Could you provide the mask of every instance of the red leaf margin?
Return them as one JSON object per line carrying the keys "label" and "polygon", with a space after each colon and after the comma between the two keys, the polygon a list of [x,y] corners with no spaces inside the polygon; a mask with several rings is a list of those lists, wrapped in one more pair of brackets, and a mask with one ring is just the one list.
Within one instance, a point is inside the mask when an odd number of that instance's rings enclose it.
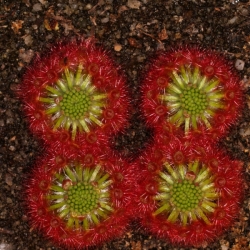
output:
{"label": "red leaf margin", "polygon": [[[217,148],[209,141],[200,141],[189,143],[188,140],[180,139],[173,136],[167,145],[162,144],[156,141],[154,145],[142,154],[137,161],[137,171],[140,172],[138,183],[138,188],[136,191],[135,206],[141,226],[144,230],[149,232],[158,237],[170,242],[171,244],[183,247],[200,247],[205,243],[209,243],[217,239],[224,231],[229,229],[239,214],[240,207],[244,194],[244,179],[242,175],[242,163],[236,160],[232,160],[222,151]],[[207,165],[215,177],[215,186],[220,195],[217,206],[214,212],[208,217],[212,225],[208,225],[201,221],[195,221],[185,227],[177,223],[169,223],[163,215],[154,216],[153,213],[157,208],[153,196],[157,194],[158,187],[157,180],[159,171],[161,171],[163,163],[167,161],[173,164],[186,164],[196,159]],[[183,156],[180,162],[176,162],[176,152]]]}

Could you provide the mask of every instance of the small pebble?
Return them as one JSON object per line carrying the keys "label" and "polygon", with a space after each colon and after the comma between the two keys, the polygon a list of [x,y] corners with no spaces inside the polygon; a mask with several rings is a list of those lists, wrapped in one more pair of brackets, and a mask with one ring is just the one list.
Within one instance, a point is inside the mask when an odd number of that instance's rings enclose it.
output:
{"label": "small pebble", "polygon": [[15,147],[11,145],[9,148],[9,150],[13,152],[13,150],[14,152],[16,148]]}
{"label": "small pebble", "polygon": [[33,11],[36,12],[43,10],[42,9],[42,7],[40,3],[37,3],[33,5]]}
{"label": "small pebble", "polygon": [[141,4],[141,2],[136,0],[128,0],[127,5],[129,8],[134,9],[139,9]]}
{"label": "small pebble", "polygon": [[145,60],[145,56],[142,55],[141,57],[141,55],[137,57],[137,61],[139,62],[143,62]]}
{"label": "small pebble", "polygon": [[89,5],[88,3],[85,7],[85,10],[89,10],[92,9],[93,6],[89,3]]}
{"label": "small pebble", "polygon": [[25,35],[24,37],[23,35],[24,43],[29,46],[33,43],[33,39],[31,35]]}
{"label": "small pebble", "polygon": [[114,50],[118,52],[121,51],[122,47],[122,45],[117,43],[114,45]]}
{"label": "small pebble", "polygon": [[236,69],[241,71],[242,70],[244,69],[245,62],[243,60],[237,59],[235,63],[235,67]]}
{"label": "small pebble", "polygon": [[233,24],[238,20],[238,16],[234,16],[234,17],[230,19],[227,23],[228,24]]}
{"label": "small pebble", "polygon": [[8,118],[6,121],[7,124],[13,124],[14,121],[13,118]]}
{"label": "small pebble", "polygon": [[228,246],[224,245],[222,245],[221,248],[223,250],[228,250]]}
{"label": "small pebble", "polygon": [[101,23],[108,23],[109,21],[109,17],[106,17],[101,19]]}
{"label": "small pebble", "polygon": [[240,134],[244,137],[249,136],[250,134],[250,128],[245,128],[247,129],[240,129]]}
{"label": "small pebble", "polygon": [[11,181],[13,180],[10,174],[6,174],[5,179],[5,181],[8,186],[12,186],[13,182]]}
{"label": "small pebble", "polygon": [[34,52],[34,51],[30,49],[31,50],[26,50],[22,48],[22,49],[19,50],[19,56],[21,60],[27,63],[29,63],[33,57],[35,53]]}
{"label": "small pebble", "polygon": [[12,199],[11,198],[7,198],[6,200],[8,204],[11,204],[12,203]]}

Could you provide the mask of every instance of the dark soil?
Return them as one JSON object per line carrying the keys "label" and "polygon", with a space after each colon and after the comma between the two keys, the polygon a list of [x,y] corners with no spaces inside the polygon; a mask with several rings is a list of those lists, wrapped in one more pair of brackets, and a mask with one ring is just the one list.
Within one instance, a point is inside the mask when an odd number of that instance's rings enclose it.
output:
{"label": "dark soil", "polygon": [[[67,38],[81,36],[95,36],[104,47],[109,50],[118,64],[122,65],[127,75],[130,92],[133,102],[133,107],[131,111],[130,126],[123,135],[115,137],[113,143],[118,151],[127,157],[131,157],[140,152],[150,140],[151,132],[138,117],[138,90],[145,65],[158,49],[167,49],[174,45],[188,43],[197,43],[216,50],[223,54],[235,65],[242,79],[242,83],[245,89],[246,105],[243,113],[237,124],[232,127],[230,133],[220,144],[232,157],[240,160],[244,163],[245,189],[245,197],[238,218],[232,227],[220,238],[210,245],[204,245],[204,249],[226,249],[242,250],[250,248],[250,229],[249,220],[250,198],[249,190],[250,170],[249,150],[250,146],[250,24],[250,3],[246,0],[164,0],[160,1],[140,0],[101,0],[97,1],[77,0],[56,0],[52,1],[42,0],[0,0],[0,150],[0,250],[45,250],[59,249],[37,232],[30,228],[23,209],[22,194],[22,184],[34,161],[42,150],[39,140],[29,133],[27,122],[22,113],[22,106],[15,96],[14,92],[20,82],[23,73],[34,55],[43,51],[55,42]],[[164,241],[158,240],[139,229],[134,221],[130,229],[124,237],[103,246],[98,249],[137,249],[181,249],[175,248]]]}

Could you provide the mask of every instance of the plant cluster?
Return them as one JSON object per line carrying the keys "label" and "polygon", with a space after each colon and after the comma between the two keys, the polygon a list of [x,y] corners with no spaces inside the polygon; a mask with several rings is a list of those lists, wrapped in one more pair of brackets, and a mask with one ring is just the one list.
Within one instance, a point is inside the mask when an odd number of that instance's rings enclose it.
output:
{"label": "plant cluster", "polygon": [[97,45],[93,38],[56,44],[46,55],[36,57],[33,65],[27,69],[18,93],[24,104],[24,110],[29,122],[31,131],[43,140],[45,147],[44,155],[38,161],[25,185],[25,198],[31,225],[59,245],[66,248],[86,248],[99,245],[123,234],[132,218],[139,217],[142,227],[152,233],[175,244],[186,246],[199,246],[206,242],[213,240],[231,225],[239,210],[242,193],[241,163],[231,159],[215,146],[219,139],[226,134],[230,125],[235,122],[242,107],[242,91],[239,85],[239,80],[225,60],[213,52],[194,47],[185,47],[169,52],[161,52],[152,63],[142,83],[142,111],[148,123],[154,130],[154,142],[134,162],[129,162],[116,154],[109,146],[110,138],[126,127],[128,121],[129,99],[126,88],[125,78],[106,51]]}
{"label": "plant cluster", "polygon": [[51,147],[46,151],[46,156],[42,158],[33,170],[31,175],[27,182],[26,187],[25,196],[28,212],[32,227],[40,230],[57,244],[68,249],[76,248],[81,249],[87,247],[99,245],[107,241],[120,236],[124,233],[127,228],[131,214],[132,208],[132,199],[131,186],[136,180],[132,174],[133,170],[132,166],[113,155],[99,156],[92,156],[84,150],[81,150],[80,154],[72,154],[69,156],[60,150],[56,151]]}
{"label": "plant cluster", "polygon": [[168,122],[169,126],[174,126],[179,134],[184,137],[191,136],[195,134],[208,135],[213,137],[215,141],[221,138],[227,133],[229,126],[235,122],[239,116],[242,105],[242,90],[240,84],[240,80],[224,57],[215,52],[197,47],[190,47],[186,46],[169,52],[162,52],[152,61],[150,69],[145,77],[143,81],[142,94],[142,111],[149,124],[163,126],[164,122]]}
{"label": "plant cluster", "polygon": [[32,227],[38,229],[57,244],[66,248],[82,248],[95,246],[122,235],[125,231],[128,225],[132,209],[132,184],[136,183],[136,179],[133,173],[134,166],[114,155],[110,148],[108,143],[111,137],[126,126],[128,118],[129,100],[125,84],[125,79],[120,68],[116,66],[107,52],[97,45],[94,39],[81,40],[57,44],[45,55],[36,57],[32,66],[28,68],[18,91],[18,95],[24,104],[24,111],[29,121],[30,130],[43,140],[45,149],[44,155],[38,161],[25,185],[25,197],[28,213]]}
{"label": "plant cluster", "polygon": [[94,43],[92,39],[83,39],[79,41],[72,41],[68,43],[60,43],[51,48],[47,55],[36,57],[32,66],[28,69],[24,75],[22,84],[18,92],[21,99],[24,103],[24,111],[29,120],[30,130],[35,134],[39,136],[48,144],[56,140],[60,142],[67,135],[67,141],[72,141],[78,143],[91,132],[97,134],[105,130],[105,134],[109,135],[115,133],[125,126],[128,116],[129,100],[125,84],[125,78],[119,67],[115,64],[106,51]]}
{"label": "plant cluster", "polygon": [[160,144],[156,143],[152,148],[143,153],[140,157],[139,165],[141,170],[139,185],[140,188],[137,190],[136,207],[140,210],[139,217],[143,228],[159,237],[169,241],[180,246],[192,247],[193,246],[197,247],[214,240],[226,230],[233,222],[239,211],[243,191],[242,164],[236,160],[232,160],[225,154],[211,144],[196,142],[189,143],[187,139],[172,138],[168,144]]}
{"label": "plant cluster", "polygon": [[212,51],[194,47],[185,46],[169,52],[161,52],[153,61],[143,81],[142,90],[142,111],[147,121],[155,130],[154,143],[151,149],[145,152],[139,159],[139,164],[142,172],[136,199],[138,208],[141,212],[140,220],[144,228],[154,234],[175,244],[188,247],[200,246],[215,239],[231,225],[239,210],[243,190],[242,163],[231,159],[217,147],[218,140],[225,136],[229,128],[238,118],[243,105],[243,95],[239,79],[230,66],[222,56]]}

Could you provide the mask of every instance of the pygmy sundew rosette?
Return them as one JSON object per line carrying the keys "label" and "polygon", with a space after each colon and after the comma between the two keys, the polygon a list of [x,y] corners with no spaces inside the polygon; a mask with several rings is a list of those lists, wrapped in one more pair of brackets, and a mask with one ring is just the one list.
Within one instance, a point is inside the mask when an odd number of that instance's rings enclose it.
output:
{"label": "pygmy sundew rosette", "polygon": [[23,80],[19,88],[18,93],[24,104],[24,110],[29,120],[30,126],[32,132],[41,136],[49,142],[52,136],[56,137],[63,132],[68,132],[74,142],[79,135],[101,130],[108,134],[117,132],[126,125],[128,114],[127,112],[129,103],[125,83],[125,79],[121,70],[113,61],[106,51],[96,44],[94,39],[89,38],[65,43],[59,43],[52,47],[46,55],[36,57],[33,62],[24,75]]}
{"label": "pygmy sundew rosette", "polygon": [[172,51],[162,52],[151,62],[147,73],[143,80],[142,91],[142,110],[149,124],[154,125],[160,125],[166,121],[175,126],[186,135],[194,134],[195,132],[202,133],[209,133],[215,138],[220,137],[226,133],[229,126],[236,121],[239,116],[243,101],[243,96],[242,89],[239,78],[224,57],[216,52],[198,47],[184,46]]}
{"label": "pygmy sundew rosette", "polygon": [[107,158],[108,160],[93,159],[90,154],[86,154],[85,157],[75,158],[74,157],[68,158],[63,155],[59,155],[50,151],[48,154],[34,169],[26,184],[25,196],[28,217],[33,228],[40,231],[58,245],[69,249],[76,248],[78,249],[93,246],[97,246],[122,235],[125,231],[128,225],[130,219],[132,208],[131,202],[133,195],[131,189],[133,183],[135,183],[132,166],[112,155]]}
{"label": "pygmy sundew rosette", "polygon": [[136,210],[139,215],[142,226],[151,233],[159,237],[179,246],[192,247],[192,246],[199,247],[217,239],[225,230],[229,229],[233,222],[239,213],[243,190],[242,164],[240,162],[231,160],[221,152],[212,149],[212,147],[205,147],[197,145],[193,146],[184,145],[177,140],[176,142],[172,141],[171,150],[155,147],[143,154],[138,162],[138,167],[141,173],[139,182],[136,202],[137,202]]}

